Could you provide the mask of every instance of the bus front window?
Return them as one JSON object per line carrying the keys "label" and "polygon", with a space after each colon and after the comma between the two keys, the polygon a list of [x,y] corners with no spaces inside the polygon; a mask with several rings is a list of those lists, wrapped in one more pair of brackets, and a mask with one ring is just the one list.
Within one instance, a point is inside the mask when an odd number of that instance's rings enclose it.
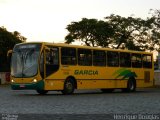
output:
{"label": "bus front window", "polygon": [[37,74],[38,68],[38,60],[40,53],[40,47],[37,47],[37,44],[27,44],[23,45],[20,45],[14,48],[14,51],[12,55],[11,71],[11,75],[15,77],[31,77]]}

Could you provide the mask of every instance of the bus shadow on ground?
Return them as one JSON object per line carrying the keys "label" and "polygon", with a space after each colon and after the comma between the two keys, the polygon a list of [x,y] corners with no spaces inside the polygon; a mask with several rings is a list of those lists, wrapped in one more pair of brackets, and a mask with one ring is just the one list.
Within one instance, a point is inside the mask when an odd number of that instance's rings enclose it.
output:
{"label": "bus shadow on ground", "polygon": [[16,93],[11,95],[13,95],[16,96],[14,95],[19,96],[73,96],[88,95],[110,95],[125,94],[136,94],[147,93],[145,94],[152,93],[160,93],[160,89],[158,88],[147,88],[141,89],[143,88],[139,89],[138,89],[134,92],[123,92],[122,90],[118,89],[114,90],[113,92],[109,92],[105,93],[100,90],[76,90],[73,94],[69,95],[64,95],[59,91],[49,91],[47,94],[43,95],[39,94],[34,91],[28,91],[24,90],[18,91],[17,90],[12,92]]}

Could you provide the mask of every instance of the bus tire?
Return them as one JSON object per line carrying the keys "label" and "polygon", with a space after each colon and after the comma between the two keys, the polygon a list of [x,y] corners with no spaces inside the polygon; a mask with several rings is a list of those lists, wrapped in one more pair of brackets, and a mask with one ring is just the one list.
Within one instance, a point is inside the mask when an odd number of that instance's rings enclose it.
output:
{"label": "bus tire", "polygon": [[73,79],[71,78],[67,78],[64,83],[64,89],[60,92],[63,92],[61,93],[65,95],[72,94],[74,92],[75,88],[75,84]]}
{"label": "bus tire", "polygon": [[124,92],[135,92],[136,90],[136,82],[135,78],[129,78],[128,82],[127,83],[127,88],[121,90]]}
{"label": "bus tire", "polygon": [[48,94],[46,93],[49,91],[45,90],[36,90],[37,92],[38,93],[42,95]]}

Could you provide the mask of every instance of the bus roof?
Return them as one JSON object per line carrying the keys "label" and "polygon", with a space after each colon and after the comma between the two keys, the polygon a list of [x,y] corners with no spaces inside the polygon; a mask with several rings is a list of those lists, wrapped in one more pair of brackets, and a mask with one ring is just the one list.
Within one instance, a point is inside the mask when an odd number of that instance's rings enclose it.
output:
{"label": "bus roof", "polygon": [[44,45],[47,45],[59,47],[67,47],[82,48],[87,49],[102,50],[111,51],[126,52],[136,53],[147,54],[154,54],[150,52],[141,51],[137,51],[124,49],[119,49],[107,48],[97,47],[85,46],[77,45],[62,43],[56,43],[42,42],[26,42],[24,43],[18,43],[21,44],[31,44],[36,43],[34,44],[38,43],[36,44],[41,43]]}

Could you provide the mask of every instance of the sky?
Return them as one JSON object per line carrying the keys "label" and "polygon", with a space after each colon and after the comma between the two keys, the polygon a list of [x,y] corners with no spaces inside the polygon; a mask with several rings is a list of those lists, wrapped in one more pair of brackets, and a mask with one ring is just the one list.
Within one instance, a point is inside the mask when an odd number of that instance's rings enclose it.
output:
{"label": "sky", "polygon": [[0,0],[0,27],[3,26],[10,32],[17,31],[23,36],[27,38],[27,42],[37,41],[52,42],[58,43],[60,42],[64,42],[65,36],[66,36],[68,32],[66,28],[68,24],[69,24],[74,21],[79,21],[83,18],[89,18],[87,19],[94,18],[100,20],[104,20],[104,17],[109,16],[111,15],[109,14],[114,14],[126,17],[133,15],[136,17],[139,17],[145,19],[151,15],[149,14],[148,14],[150,9],[160,9],[160,0]]}

